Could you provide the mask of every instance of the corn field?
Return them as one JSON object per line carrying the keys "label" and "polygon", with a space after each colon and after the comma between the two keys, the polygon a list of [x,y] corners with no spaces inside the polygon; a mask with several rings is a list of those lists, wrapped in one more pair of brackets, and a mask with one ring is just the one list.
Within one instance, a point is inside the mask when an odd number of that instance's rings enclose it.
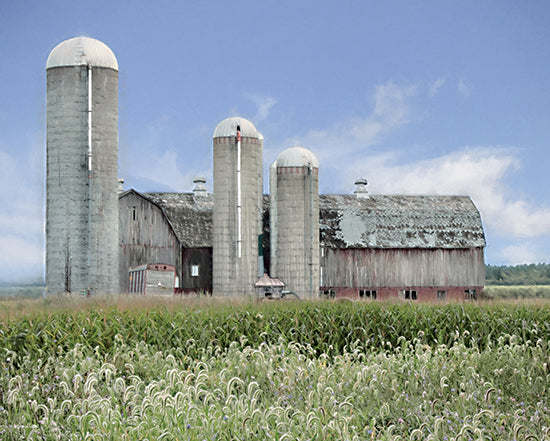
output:
{"label": "corn field", "polygon": [[64,440],[409,440],[539,440],[550,439],[549,385],[550,381],[550,310],[547,303],[525,303],[422,305],[397,303],[321,302],[242,304],[179,301],[144,305],[116,302],[91,302],[68,307],[53,305],[24,308],[4,306],[0,327],[0,440]]}

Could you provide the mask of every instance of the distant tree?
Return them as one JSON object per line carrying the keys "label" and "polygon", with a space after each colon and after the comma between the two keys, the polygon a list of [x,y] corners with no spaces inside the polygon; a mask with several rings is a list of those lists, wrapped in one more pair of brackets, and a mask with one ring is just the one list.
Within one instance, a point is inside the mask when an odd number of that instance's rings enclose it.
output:
{"label": "distant tree", "polygon": [[537,264],[527,264],[512,266],[500,266],[486,265],[486,285],[550,285],[550,264],[542,263]]}

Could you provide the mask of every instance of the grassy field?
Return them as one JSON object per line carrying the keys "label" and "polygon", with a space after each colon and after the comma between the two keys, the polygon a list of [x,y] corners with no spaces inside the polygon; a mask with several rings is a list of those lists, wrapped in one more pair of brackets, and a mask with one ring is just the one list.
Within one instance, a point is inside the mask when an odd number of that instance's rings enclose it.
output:
{"label": "grassy field", "polygon": [[497,439],[507,440],[550,439],[549,387],[550,383],[550,310],[548,301],[434,305],[403,303],[349,302],[264,302],[259,304],[185,299],[155,302],[147,298],[41,300],[0,303],[0,439],[125,440],[260,440],[408,439],[459,440]]}
{"label": "grassy field", "polygon": [[5,299],[3,300],[12,299],[22,300],[25,299],[36,299],[42,297],[44,293],[45,287],[38,285],[28,285],[24,286],[22,285],[20,286],[0,286],[0,299]]}
{"label": "grassy field", "polygon": [[[498,300],[521,299],[543,299],[550,300],[550,285],[486,285],[484,291],[485,299]],[[44,294],[44,287],[37,285],[30,285],[26,286],[0,286],[0,299],[9,300],[40,299]]]}
{"label": "grassy field", "polygon": [[484,290],[484,294],[487,299],[503,300],[518,299],[541,299],[550,300],[550,285],[530,285],[532,286],[521,285],[503,286],[495,285],[493,286],[486,286]]}

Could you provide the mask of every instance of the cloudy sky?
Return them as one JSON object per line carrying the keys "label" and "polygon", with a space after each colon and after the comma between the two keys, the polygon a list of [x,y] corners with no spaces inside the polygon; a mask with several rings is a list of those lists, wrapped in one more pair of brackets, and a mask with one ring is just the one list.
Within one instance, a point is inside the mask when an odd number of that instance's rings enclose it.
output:
{"label": "cloudy sky", "polygon": [[45,64],[49,53],[59,42],[82,34],[99,39],[111,48],[119,61],[119,174],[126,179],[125,187],[145,191],[191,191],[193,175],[205,175],[212,190],[212,132],[219,121],[237,115],[250,119],[264,136],[264,158],[266,169],[281,150],[297,145],[311,149],[320,159],[320,184],[322,193],[352,193],[356,177],[366,177],[372,194],[469,194],[482,213],[487,240],[486,262],[491,264],[550,263],[550,3],[546,1],[348,1],[254,0],[212,1],[24,1],[0,2],[0,281],[40,279],[44,271],[45,85]]}

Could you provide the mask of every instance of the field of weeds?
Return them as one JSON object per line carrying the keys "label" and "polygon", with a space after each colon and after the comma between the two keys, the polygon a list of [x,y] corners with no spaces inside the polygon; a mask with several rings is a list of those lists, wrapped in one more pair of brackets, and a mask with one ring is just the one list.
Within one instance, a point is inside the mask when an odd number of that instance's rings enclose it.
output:
{"label": "field of weeds", "polygon": [[505,440],[550,439],[549,383],[550,379],[550,308],[546,302],[456,304],[436,305],[401,303],[354,302],[281,302],[247,303],[181,299],[157,302],[145,298],[48,300],[0,305],[0,439],[119,440],[250,440],[419,439],[452,440],[500,439]]}

